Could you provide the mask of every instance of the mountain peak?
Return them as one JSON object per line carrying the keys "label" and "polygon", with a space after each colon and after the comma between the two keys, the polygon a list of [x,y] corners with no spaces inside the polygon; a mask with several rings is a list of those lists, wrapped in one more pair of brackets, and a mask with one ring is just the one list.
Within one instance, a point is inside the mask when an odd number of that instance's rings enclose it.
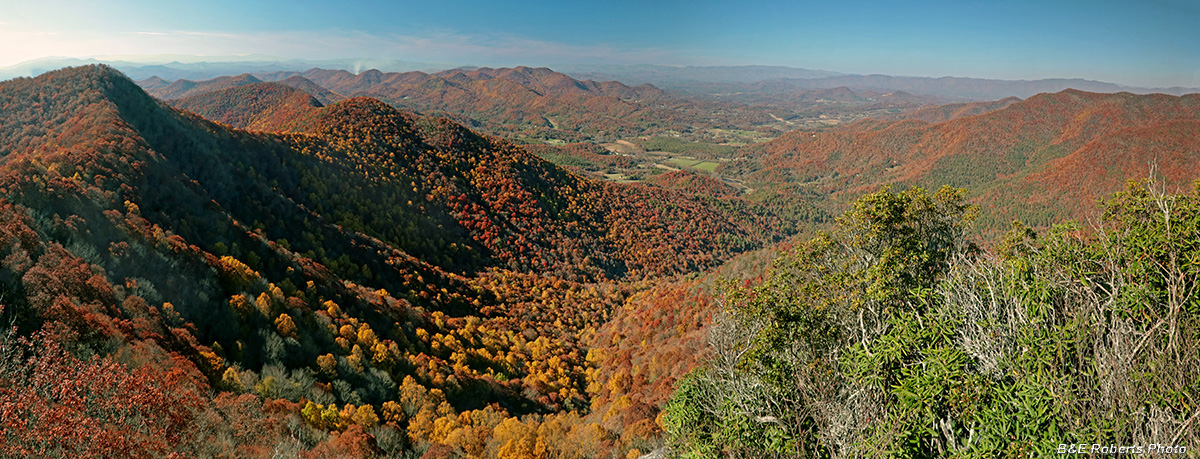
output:
{"label": "mountain peak", "polygon": [[366,97],[353,97],[326,107],[316,121],[312,131],[317,133],[341,137],[362,137],[384,138],[396,136],[413,138],[412,117],[377,99]]}
{"label": "mountain peak", "polygon": [[126,76],[118,70],[106,64],[91,64],[75,67],[66,67],[61,69],[48,72],[33,79],[40,81],[48,81],[69,79],[72,80],[102,82],[110,82],[113,80],[129,80]]}
{"label": "mountain peak", "polygon": [[263,82],[260,79],[248,73],[244,73],[231,77],[231,81],[243,82],[250,83],[254,83]]}
{"label": "mountain peak", "polygon": [[[37,98],[46,98],[44,94],[55,94],[54,98],[47,98],[53,105],[67,105],[79,103],[92,103],[105,99],[119,106],[138,98],[148,99],[140,102],[148,102],[150,98],[131,80],[117,69],[104,64],[93,64],[77,67],[70,67],[45,73],[35,78],[21,78],[0,83],[0,90],[24,86],[28,89],[33,88],[44,88],[29,96]],[[46,113],[53,113],[54,109],[47,105]]]}
{"label": "mountain peak", "polygon": [[263,81],[249,74],[244,73],[236,76],[225,76],[203,81],[196,81],[181,79],[164,86],[158,87],[152,79],[142,80],[142,86],[150,95],[163,100],[179,99],[216,90],[249,84],[262,82]]}
{"label": "mountain peak", "polygon": [[170,82],[161,78],[157,76],[151,76],[151,77],[138,81],[137,80],[137,84],[148,90],[153,89],[158,89],[166,86],[170,84]]}
{"label": "mountain peak", "polygon": [[372,69],[365,71],[358,75],[361,82],[368,84],[378,84],[380,81],[381,83],[384,73],[376,69]]}
{"label": "mountain peak", "polygon": [[316,110],[323,106],[317,99],[304,90],[278,82],[258,82],[212,91],[167,102],[174,107],[190,111],[212,121],[218,121],[240,129],[272,131],[299,131],[315,114]]}
{"label": "mountain peak", "polygon": [[287,78],[277,81],[277,83],[285,85],[305,91],[324,105],[328,105],[345,99],[345,96],[331,91],[300,75],[293,75]]}

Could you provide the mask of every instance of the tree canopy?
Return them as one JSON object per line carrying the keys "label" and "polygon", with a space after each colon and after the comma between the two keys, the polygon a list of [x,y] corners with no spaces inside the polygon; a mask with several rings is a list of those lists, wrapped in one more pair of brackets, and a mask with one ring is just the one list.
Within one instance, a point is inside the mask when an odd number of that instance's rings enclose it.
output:
{"label": "tree canopy", "polygon": [[728,287],[723,311],[710,331],[710,361],[680,381],[662,419],[673,451],[683,457],[1023,457],[1053,455],[1060,444],[1189,445],[1200,432],[1193,423],[1200,389],[1195,376],[1200,338],[1198,287],[1200,278],[1200,183],[1188,194],[1169,195],[1148,182],[1135,182],[1106,202],[1104,216],[1092,229],[1063,224],[1041,237],[1018,222],[995,254],[980,251],[963,236],[973,213],[961,190],[946,188],[931,194],[917,187],[900,193],[887,188],[860,198],[832,232],[823,233],[781,257],[761,285]]}

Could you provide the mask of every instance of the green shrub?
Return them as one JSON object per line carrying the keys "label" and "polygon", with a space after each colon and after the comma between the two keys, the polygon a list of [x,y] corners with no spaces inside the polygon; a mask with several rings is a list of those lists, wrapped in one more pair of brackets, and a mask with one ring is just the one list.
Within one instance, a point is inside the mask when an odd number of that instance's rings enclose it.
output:
{"label": "green shrub", "polygon": [[1189,194],[1168,195],[1145,183],[1133,183],[1110,201],[1098,226],[1085,231],[1074,225],[1060,225],[1042,237],[1018,223],[993,255],[979,251],[964,237],[974,209],[964,204],[963,191],[945,188],[932,195],[917,187],[900,193],[887,189],[862,197],[830,233],[823,233],[777,260],[764,282],[754,287],[728,287],[722,312],[710,330],[712,362],[682,380],[665,410],[664,423],[674,453],[687,457],[1042,457],[1054,455],[1059,444],[1194,445],[1199,436],[1194,419],[1200,399],[1200,323],[1200,185]]}

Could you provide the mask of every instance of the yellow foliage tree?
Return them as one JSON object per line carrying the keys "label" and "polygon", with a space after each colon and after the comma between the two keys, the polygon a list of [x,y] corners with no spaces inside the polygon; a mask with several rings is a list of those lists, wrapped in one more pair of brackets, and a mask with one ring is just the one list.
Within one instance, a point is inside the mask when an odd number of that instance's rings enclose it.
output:
{"label": "yellow foliage tree", "polygon": [[339,331],[339,335],[343,338],[351,342],[355,341],[357,337],[357,334],[354,327],[351,325],[347,324],[340,327]]}
{"label": "yellow foliage tree", "polygon": [[500,445],[497,456],[502,459],[543,459],[548,457],[547,447],[544,441],[539,441],[537,434],[537,421],[531,421],[534,425],[528,425],[515,418],[508,418],[493,430],[493,443]]}
{"label": "yellow foliage tree", "polygon": [[337,361],[333,354],[327,354],[317,357],[316,362],[322,374],[324,374],[329,377],[336,377],[337,373],[336,369]]}
{"label": "yellow foliage tree", "polygon": [[230,280],[235,291],[245,288],[250,285],[252,281],[259,278],[259,274],[240,261],[233,257],[228,255],[220,257],[220,261],[223,268],[222,271],[226,279]]}
{"label": "yellow foliage tree", "polygon": [[437,417],[433,411],[428,409],[422,409],[409,420],[408,429],[408,435],[411,442],[416,443],[429,440],[434,429],[434,421]]}
{"label": "yellow foliage tree", "polygon": [[328,300],[322,304],[326,307],[327,312],[331,318],[337,318],[342,316],[342,312],[340,306],[332,300]]}
{"label": "yellow foliage tree", "polygon": [[233,391],[238,392],[244,391],[244,387],[237,372],[234,368],[231,367],[226,369],[223,375],[222,380],[223,385]]}
{"label": "yellow foliage tree", "polygon": [[362,324],[357,333],[357,342],[364,347],[369,349],[374,347],[374,345],[378,343],[378,339],[374,331],[370,329],[367,324]]}
{"label": "yellow foliage tree", "polygon": [[321,406],[313,402],[309,401],[301,410],[301,418],[307,423],[315,427],[322,427],[323,423],[322,414],[323,410]]}
{"label": "yellow foliage tree", "polygon": [[371,361],[376,367],[387,370],[393,367],[397,362],[391,349],[382,342],[376,342],[371,349]]}
{"label": "yellow foliage tree", "polygon": [[269,295],[265,291],[256,298],[256,305],[260,313],[267,318],[273,318],[272,310],[273,308],[273,303]]}
{"label": "yellow foliage tree", "polygon": [[438,417],[434,422],[433,429],[430,435],[430,442],[444,443],[448,435],[454,431],[460,429],[462,426],[455,417]]}
{"label": "yellow foliage tree", "polygon": [[297,328],[292,318],[288,314],[284,313],[274,320],[276,329],[281,336],[287,337],[295,339],[299,339]]}
{"label": "yellow foliage tree", "polygon": [[402,423],[405,420],[406,416],[400,404],[394,401],[386,401],[381,406],[382,421],[391,422],[398,424]]}
{"label": "yellow foliage tree", "polygon": [[365,429],[373,428],[379,425],[380,420],[372,405],[362,405],[356,409],[352,417],[352,421]]}
{"label": "yellow foliage tree", "polygon": [[229,303],[231,309],[244,319],[249,317],[253,313],[254,309],[249,299],[245,296],[241,294],[236,294],[231,297]]}
{"label": "yellow foliage tree", "polygon": [[453,431],[444,438],[443,443],[449,446],[459,448],[469,457],[481,457],[487,444],[487,440],[491,429],[483,426],[477,426],[475,427],[463,427]]}
{"label": "yellow foliage tree", "polygon": [[364,361],[362,352],[358,345],[354,345],[350,354],[346,356],[346,362],[351,370],[357,373],[362,373],[366,370],[363,365]]}

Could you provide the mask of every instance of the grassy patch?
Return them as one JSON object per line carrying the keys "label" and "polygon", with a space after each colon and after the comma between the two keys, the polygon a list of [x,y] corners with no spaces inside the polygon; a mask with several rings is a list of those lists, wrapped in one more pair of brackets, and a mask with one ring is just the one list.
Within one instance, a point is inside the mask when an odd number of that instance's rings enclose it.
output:
{"label": "grassy patch", "polygon": [[711,173],[715,171],[718,163],[710,161],[681,158],[673,158],[667,161],[667,162],[673,166],[683,168],[689,168],[703,171]]}
{"label": "grassy patch", "polygon": [[673,137],[656,136],[640,142],[643,148],[650,150],[664,151],[673,153],[706,156],[730,156],[736,149],[736,147],[724,145],[711,144],[699,142],[695,142]]}

